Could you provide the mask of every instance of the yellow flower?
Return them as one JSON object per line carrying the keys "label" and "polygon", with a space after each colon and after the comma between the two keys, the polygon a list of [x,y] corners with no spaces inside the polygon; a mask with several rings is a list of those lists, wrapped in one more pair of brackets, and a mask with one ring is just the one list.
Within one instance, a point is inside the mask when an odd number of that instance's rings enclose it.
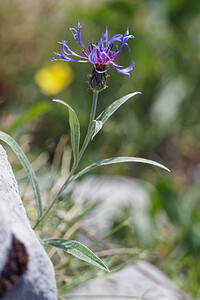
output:
{"label": "yellow flower", "polygon": [[73,74],[72,70],[69,65],[66,64],[61,62],[57,62],[59,63],[53,63],[42,68],[37,71],[35,75],[35,80],[38,85],[40,88],[42,93],[47,96],[54,95],[60,92],[64,89],[72,82],[73,78]]}

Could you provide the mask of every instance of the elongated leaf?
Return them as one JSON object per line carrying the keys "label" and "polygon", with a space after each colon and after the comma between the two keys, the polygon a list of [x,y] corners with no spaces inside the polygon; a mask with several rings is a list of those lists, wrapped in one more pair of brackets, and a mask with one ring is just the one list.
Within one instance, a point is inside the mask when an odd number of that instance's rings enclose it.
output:
{"label": "elongated leaf", "polygon": [[29,161],[22,150],[18,144],[12,137],[5,133],[1,131],[0,132],[0,139],[6,143],[11,147],[14,152],[18,157],[27,174],[30,181],[32,185],[35,196],[37,208],[38,217],[39,219],[42,215],[42,203],[41,199],[40,190],[35,173]]}
{"label": "elongated leaf", "polygon": [[74,256],[91,264],[99,268],[109,272],[109,270],[107,267],[100,258],[99,258],[88,248],[80,243],[76,241],[61,239],[44,239],[46,240],[42,240],[42,243],[47,245],[51,245],[61,249],[68,253],[72,254]]}
{"label": "elongated leaf", "polygon": [[76,179],[90,171],[100,166],[112,164],[126,162],[133,162],[149,164],[155,166],[162,168],[168,171],[170,171],[170,170],[161,164],[151,160],[142,158],[134,157],[112,157],[114,158],[109,158],[102,160],[96,162],[87,167],[78,173],[74,175],[71,179],[71,181]]}
{"label": "elongated leaf", "polygon": [[132,97],[138,94],[141,94],[141,92],[133,92],[135,93],[131,93],[119,99],[114,102],[108,107],[97,117],[96,121],[97,123],[101,122],[101,126],[95,127],[94,132],[93,130],[92,138],[100,131],[103,125],[112,114],[123,104]]}
{"label": "elongated leaf", "polygon": [[80,127],[78,118],[74,110],[65,102],[61,100],[54,99],[53,101],[56,102],[60,103],[64,105],[68,108],[69,112],[69,121],[71,132],[71,141],[73,153],[74,161],[74,163],[75,165],[78,159],[79,153],[80,135]]}

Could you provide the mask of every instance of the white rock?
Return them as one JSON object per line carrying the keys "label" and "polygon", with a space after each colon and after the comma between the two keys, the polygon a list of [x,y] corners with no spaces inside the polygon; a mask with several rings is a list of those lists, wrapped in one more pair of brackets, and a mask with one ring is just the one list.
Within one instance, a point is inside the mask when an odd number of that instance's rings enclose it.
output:
{"label": "white rock", "polygon": [[[142,182],[134,179],[121,177],[95,176],[92,175],[85,177],[82,181],[73,183],[72,196],[76,204],[81,205],[88,201],[96,202],[103,201],[96,209],[92,211],[91,215],[86,217],[84,221],[84,225],[91,225],[95,228],[97,236],[102,236],[111,228],[114,217],[119,214],[123,206],[132,208],[134,222],[136,229],[140,231],[140,235],[145,240],[149,242],[153,236],[151,232],[152,228],[149,217],[149,211],[151,207],[151,203],[146,188],[150,187]],[[79,299],[84,300],[88,299],[95,300],[102,299],[106,300],[121,299],[125,300],[127,297],[135,299],[148,300],[184,300],[188,299],[158,268],[144,261],[138,261],[133,264],[126,267],[120,271],[111,273],[107,276],[93,279],[76,288],[67,295],[71,299]],[[81,242],[87,243],[86,238],[85,240]]]}
{"label": "white rock", "polygon": [[28,269],[10,289],[9,288],[2,299],[5,300],[57,300],[57,293],[54,270],[51,262],[43,247],[39,242],[34,232],[31,228],[26,212],[18,192],[18,187],[10,165],[7,159],[6,152],[0,144],[0,246],[0,281],[1,279],[1,275],[7,260],[8,252],[11,246],[11,240],[13,235],[24,244],[29,257],[28,264]]}
{"label": "white rock", "polygon": [[[151,222],[149,215],[149,211],[151,207],[151,203],[146,189],[151,186],[143,182],[132,178],[116,176],[99,176],[89,175],[79,182],[74,183],[68,188],[72,190],[72,197],[79,206],[82,205],[88,201],[95,202],[101,201],[103,202],[94,209],[90,215],[85,218],[84,224],[92,225],[95,230],[95,235],[100,237],[106,233],[112,226],[114,217],[121,214],[122,207],[128,207],[132,210],[133,220],[135,225],[135,229],[139,232],[138,236],[140,236],[141,242],[148,244],[152,241],[153,237]],[[80,242],[87,242],[86,240]]]}
{"label": "white rock", "polygon": [[114,273],[110,273],[108,276],[93,279],[82,285],[76,288],[72,292],[68,293],[69,299],[76,299],[75,296],[80,296],[76,298],[78,299],[85,300],[96,300],[101,299],[108,300],[119,299],[123,300],[127,299],[127,297],[135,299],[148,300],[184,300],[188,299],[186,295],[179,291],[175,285],[156,267],[146,262],[142,261],[136,261],[134,264],[126,266],[124,269]]}

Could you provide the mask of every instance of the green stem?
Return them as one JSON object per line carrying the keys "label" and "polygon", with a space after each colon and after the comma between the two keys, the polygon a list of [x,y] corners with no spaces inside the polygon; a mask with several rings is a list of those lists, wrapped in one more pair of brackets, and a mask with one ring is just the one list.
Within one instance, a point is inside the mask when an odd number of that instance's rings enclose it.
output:
{"label": "green stem", "polygon": [[90,133],[91,122],[94,120],[96,112],[98,97],[99,92],[94,92],[93,95],[93,99],[92,106],[91,110],[89,123],[87,133],[80,151],[78,159],[76,164],[74,164],[65,183],[63,185],[59,191],[53,199],[48,207],[41,217],[39,218],[33,228],[35,230],[42,221],[46,216],[49,212],[58,199],[62,193],[66,188],[70,182],[70,180],[74,173],[86,148],[91,138]]}
{"label": "green stem", "polygon": [[39,225],[48,213],[58,198],[59,197],[55,197],[52,201],[49,206],[43,214],[37,221],[33,227],[33,230],[35,230]]}
{"label": "green stem", "polygon": [[88,144],[91,138],[90,133],[91,122],[95,119],[96,109],[97,105],[98,97],[99,92],[95,92],[97,91],[93,92],[93,99],[91,111],[90,116],[89,124],[86,136],[81,149],[79,155],[78,163],[76,164],[78,164]]}
{"label": "green stem", "polygon": [[73,175],[76,168],[72,168],[72,169],[69,174],[67,179],[59,191],[55,196],[46,210],[40,218],[40,220],[39,218],[33,228],[35,230],[45,217],[51,209],[58,199],[62,193],[66,188],[70,182],[70,180]]}

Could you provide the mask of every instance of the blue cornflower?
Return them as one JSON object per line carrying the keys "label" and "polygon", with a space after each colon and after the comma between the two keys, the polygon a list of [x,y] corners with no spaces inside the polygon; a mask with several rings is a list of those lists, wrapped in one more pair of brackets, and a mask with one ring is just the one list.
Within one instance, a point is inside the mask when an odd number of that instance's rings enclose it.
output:
{"label": "blue cornflower", "polygon": [[[53,58],[53,60],[61,60],[69,62],[89,62],[93,64],[94,68],[92,76],[98,76],[98,74],[103,74],[106,81],[105,71],[106,72],[109,65],[113,66],[119,73],[124,74],[130,77],[130,71],[134,68],[134,63],[132,62],[129,67],[124,68],[114,62],[115,57],[120,53],[125,44],[130,52],[129,46],[127,42],[130,38],[134,38],[134,36],[129,34],[129,30],[128,27],[124,35],[120,34],[115,35],[108,41],[108,30],[106,26],[106,32],[102,36],[99,42],[95,45],[91,40],[89,43],[88,50],[84,45],[81,38],[81,28],[85,25],[80,25],[80,22],[78,22],[78,31],[74,28],[69,28],[76,42],[80,44],[82,48],[82,54],[80,55],[71,50],[67,44],[67,41],[63,40],[60,44],[62,45],[60,53],[53,52],[58,58]],[[116,51],[113,50],[113,42],[119,42],[120,44],[116,46]]]}

